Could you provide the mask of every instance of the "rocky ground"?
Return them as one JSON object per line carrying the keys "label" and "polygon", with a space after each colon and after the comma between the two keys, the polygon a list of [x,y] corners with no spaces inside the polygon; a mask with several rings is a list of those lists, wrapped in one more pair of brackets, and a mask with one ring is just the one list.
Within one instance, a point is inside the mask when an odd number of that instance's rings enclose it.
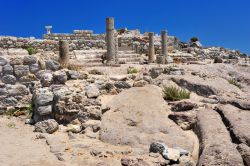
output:
{"label": "rocky ground", "polygon": [[[224,63],[214,63],[213,59],[200,60],[195,62],[173,63],[165,65],[153,64],[123,64],[119,66],[94,66],[74,65],[78,60],[71,60],[71,66],[61,66],[56,60],[56,54],[38,54],[34,56],[27,55],[19,56],[0,56],[1,75],[0,92],[0,114],[0,139],[2,146],[0,153],[0,165],[51,165],[130,166],[151,166],[177,165],[181,166],[202,165],[212,166],[223,165],[250,165],[250,131],[249,127],[250,121],[250,70],[249,63],[244,60],[229,61],[223,59]],[[189,98],[173,101],[167,98],[163,92],[166,87],[175,87],[191,93]]]}

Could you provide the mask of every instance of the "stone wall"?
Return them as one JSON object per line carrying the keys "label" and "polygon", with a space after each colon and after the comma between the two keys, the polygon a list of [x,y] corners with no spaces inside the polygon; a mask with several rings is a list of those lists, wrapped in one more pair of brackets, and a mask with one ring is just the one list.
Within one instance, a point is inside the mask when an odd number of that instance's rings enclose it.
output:
{"label": "stone wall", "polygon": [[[39,39],[25,38],[20,38],[7,36],[3,36],[1,37],[0,38],[0,48],[8,49],[11,48],[22,48],[33,47],[37,49],[39,51],[58,51],[58,41],[56,40],[49,40],[45,39],[43,40]],[[82,39],[78,39],[80,40],[69,40],[68,39],[69,43],[70,50],[74,50],[91,49],[105,49],[106,46],[105,41],[104,39],[88,40]]]}
{"label": "stone wall", "polygon": [[93,31],[89,30],[74,30],[73,33],[58,33],[44,34],[43,37],[44,39],[51,40],[57,40],[55,41],[62,40],[103,40],[105,39],[105,35],[103,34],[93,34]]}

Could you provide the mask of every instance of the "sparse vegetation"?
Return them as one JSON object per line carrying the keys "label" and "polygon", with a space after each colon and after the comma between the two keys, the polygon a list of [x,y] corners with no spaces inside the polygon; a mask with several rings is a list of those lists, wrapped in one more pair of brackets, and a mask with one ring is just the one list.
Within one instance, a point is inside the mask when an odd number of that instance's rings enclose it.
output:
{"label": "sparse vegetation", "polygon": [[27,107],[27,112],[29,116],[31,116],[33,112],[33,106],[31,102]]}
{"label": "sparse vegetation", "polygon": [[139,72],[138,69],[137,69],[133,67],[129,67],[127,70],[127,73],[130,74],[135,74]]}
{"label": "sparse vegetation", "polygon": [[164,87],[164,90],[163,91],[165,96],[163,97],[167,100],[174,101],[176,101],[184,99],[189,99],[190,97],[190,92],[184,89],[179,88],[172,86],[168,86],[170,87]]}
{"label": "sparse vegetation", "polygon": [[196,42],[199,41],[198,37],[193,37],[189,40],[192,42]]}
{"label": "sparse vegetation", "polygon": [[24,48],[28,51],[29,55],[32,55],[37,53],[37,50],[33,47],[29,46],[29,47]]}
{"label": "sparse vegetation", "polygon": [[240,90],[242,87],[238,82],[238,81],[234,79],[230,79],[229,81],[228,79],[229,84],[231,84],[238,87]]}

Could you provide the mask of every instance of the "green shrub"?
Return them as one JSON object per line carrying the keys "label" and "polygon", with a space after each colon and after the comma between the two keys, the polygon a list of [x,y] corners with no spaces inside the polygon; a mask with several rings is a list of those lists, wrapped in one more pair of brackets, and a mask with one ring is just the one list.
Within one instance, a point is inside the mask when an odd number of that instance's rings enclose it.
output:
{"label": "green shrub", "polygon": [[190,92],[185,90],[185,89],[178,88],[173,86],[168,86],[170,87],[164,87],[163,93],[164,91],[164,97],[166,100],[175,101],[181,100],[184,99],[189,99],[190,97]]}
{"label": "green shrub", "polygon": [[37,50],[33,47],[30,46],[25,49],[27,50],[29,55],[32,55],[37,53]]}
{"label": "green shrub", "polygon": [[27,107],[27,112],[29,116],[31,116],[33,112],[33,106],[31,102]]}
{"label": "green shrub", "polygon": [[200,40],[196,37],[193,37],[189,40],[192,42],[196,42]]}
{"label": "green shrub", "polygon": [[137,69],[133,67],[129,67],[127,70],[127,73],[130,74],[135,74],[139,72],[138,69]]}
{"label": "green shrub", "polygon": [[238,81],[234,79],[230,79],[229,81],[228,79],[229,84],[231,84],[238,87],[240,89],[243,87],[237,82]]}

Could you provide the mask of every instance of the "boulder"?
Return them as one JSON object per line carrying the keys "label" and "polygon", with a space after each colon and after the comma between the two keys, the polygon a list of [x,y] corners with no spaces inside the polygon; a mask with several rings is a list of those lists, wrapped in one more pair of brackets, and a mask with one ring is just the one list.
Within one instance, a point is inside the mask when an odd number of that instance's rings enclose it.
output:
{"label": "boulder", "polygon": [[54,119],[48,119],[50,120],[46,120],[39,122],[38,121],[35,125],[35,129],[34,131],[36,132],[47,133],[51,134],[58,130],[59,125],[58,124]]}
{"label": "boulder", "polygon": [[141,148],[143,151],[148,153],[148,148],[150,144],[156,140],[159,142],[163,142],[170,147],[178,146],[191,151],[193,147],[193,143],[191,139],[190,141],[187,136],[183,130],[172,121],[173,120],[168,119],[168,112],[169,110],[165,101],[164,101],[161,88],[152,85],[138,88],[132,88],[128,90],[122,92],[113,98],[108,105],[111,109],[102,115],[102,124],[100,132],[100,139],[105,142],[116,145],[128,145],[135,148]]}
{"label": "boulder", "polygon": [[25,87],[27,86],[21,85],[8,85],[10,86],[6,86],[7,90],[9,95],[14,97],[18,96],[22,96],[27,95],[29,94],[29,90]]}
{"label": "boulder", "polygon": [[0,66],[3,66],[7,64],[7,60],[5,58],[1,57],[0,58]]}
{"label": "boulder", "polygon": [[74,80],[81,78],[80,77],[80,73],[77,71],[71,70],[70,69],[67,73],[68,78]]}
{"label": "boulder", "polygon": [[2,71],[3,71],[3,75],[8,75],[6,74],[13,75],[14,71],[13,73],[13,67],[9,64],[5,64],[7,65],[3,66]]}
{"label": "boulder", "polygon": [[43,87],[49,87],[53,82],[53,75],[51,73],[47,72],[45,74],[44,72],[41,76],[40,80]]}
{"label": "boulder", "polygon": [[65,71],[61,70],[59,71],[57,71],[53,73],[53,77],[54,83],[64,84],[67,80],[67,75]]}
{"label": "boulder", "polygon": [[23,65],[23,58],[21,57],[14,57],[10,59],[10,65]]}
{"label": "boulder", "polygon": [[59,70],[60,66],[59,62],[57,62],[53,60],[48,60],[46,61],[45,62],[46,68],[47,70],[51,70],[54,71]]}
{"label": "boulder", "polygon": [[29,66],[27,65],[14,65],[14,73],[17,78],[20,78],[21,77],[29,74]]}
{"label": "boulder", "polygon": [[98,97],[100,93],[98,88],[95,84],[91,84],[85,87],[86,94],[88,98],[94,98]]}
{"label": "boulder", "polygon": [[52,104],[53,98],[53,93],[47,88],[39,88],[41,89],[37,89],[34,93],[33,96],[33,100],[34,104],[36,107],[41,106],[47,106],[51,104]]}
{"label": "boulder", "polygon": [[13,86],[16,82],[17,81],[15,76],[11,75],[4,75],[2,78],[2,82],[6,84],[13,84]]}
{"label": "boulder", "polygon": [[37,73],[40,69],[39,65],[35,63],[36,64],[31,64],[29,67],[30,72],[33,74]]}
{"label": "boulder", "polygon": [[27,55],[29,56],[25,56],[23,59],[23,64],[26,65],[31,65],[36,63],[37,62],[37,58],[36,57],[32,55]]}

